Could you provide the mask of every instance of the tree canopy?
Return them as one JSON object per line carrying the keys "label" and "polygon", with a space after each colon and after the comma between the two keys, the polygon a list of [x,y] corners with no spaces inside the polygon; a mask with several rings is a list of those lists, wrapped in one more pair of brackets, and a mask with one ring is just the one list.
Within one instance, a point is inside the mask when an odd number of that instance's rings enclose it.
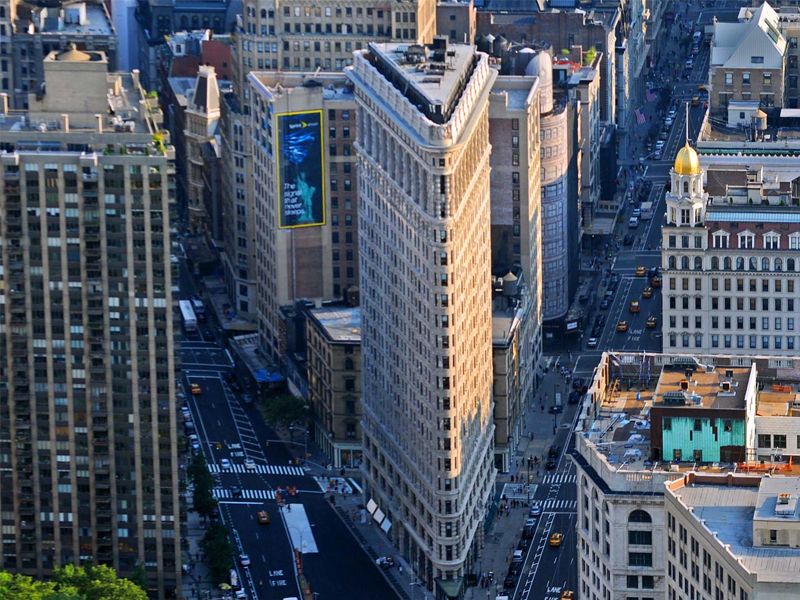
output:
{"label": "tree canopy", "polygon": [[265,404],[264,409],[264,416],[268,423],[274,426],[280,426],[287,427],[294,423],[303,423],[305,426],[305,421],[309,415],[309,405],[302,399],[287,393],[283,393],[269,398]]}
{"label": "tree canopy", "polygon": [[118,577],[115,571],[107,566],[89,567],[66,566],[55,571],[51,581],[36,581],[24,575],[13,575],[6,572],[0,572],[0,600],[147,600],[146,592],[130,580]]}

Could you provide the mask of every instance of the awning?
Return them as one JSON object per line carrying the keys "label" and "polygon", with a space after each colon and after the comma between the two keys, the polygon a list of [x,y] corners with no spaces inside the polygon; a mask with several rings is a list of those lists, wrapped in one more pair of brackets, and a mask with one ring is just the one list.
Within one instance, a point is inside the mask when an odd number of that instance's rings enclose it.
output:
{"label": "awning", "polygon": [[782,108],[780,114],[780,118],[800,118],[800,109],[796,108]]}

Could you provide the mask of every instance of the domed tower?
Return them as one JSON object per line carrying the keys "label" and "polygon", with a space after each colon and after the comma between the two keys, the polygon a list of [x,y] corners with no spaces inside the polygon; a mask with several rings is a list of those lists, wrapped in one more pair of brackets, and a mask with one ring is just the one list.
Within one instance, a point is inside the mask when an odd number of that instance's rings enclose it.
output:
{"label": "domed tower", "polygon": [[525,72],[525,76],[537,76],[540,81],[540,111],[541,115],[549,114],[553,109],[553,72],[552,59],[549,53],[541,49],[529,63]]}
{"label": "domed tower", "polygon": [[666,226],[684,226],[693,227],[704,222],[705,212],[705,207],[708,197],[703,188],[703,171],[700,166],[698,154],[686,141],[686,145],[678,151],[671,174],[671,191],[666,196],[667,209],[666,214]]}

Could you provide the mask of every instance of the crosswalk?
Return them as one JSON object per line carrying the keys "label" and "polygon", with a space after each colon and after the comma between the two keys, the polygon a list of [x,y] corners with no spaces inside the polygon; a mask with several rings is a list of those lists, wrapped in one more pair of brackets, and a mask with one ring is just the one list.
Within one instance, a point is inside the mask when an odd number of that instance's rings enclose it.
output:
{"label": "crosswalk", "polygon": [[576,476],[573,472],[572,474],[566,473],[557,473],[555,474],[547,473],[544,478],[543,481],[544,484],[551,484],[556,483],[560,484],[567,483],[576,483]]}
{"label": "crosswalk", "polygon": [[[262,490],[257,489],[253,490],[241,490],[241,499],[271,500],[275,499],[275,491],[271,490]],[[222,488],[216,487],[212,489],[212,496],[217,500],[228,499],[232,499],[233,497],[231,490],[227,488]]]}
{"label": "crosswalk", "polygon": [[544,510],[545,512],[550,511],[560,510],[564,510],[568,511],[577,509],[577,500],[556,500],[548,499],[543,502]]}
{"label": "crosswalk", "polygon": [[214,464],[208,466],[210,473],[215,474],[223,472],[228,473],[254,473],[272,475],[282,475],[305,476],[304,470],[300,467],[271,465],[256,465],[256,468],[250,469],[240,464],[233,464],[230,469],[221,469],[219,465]]}

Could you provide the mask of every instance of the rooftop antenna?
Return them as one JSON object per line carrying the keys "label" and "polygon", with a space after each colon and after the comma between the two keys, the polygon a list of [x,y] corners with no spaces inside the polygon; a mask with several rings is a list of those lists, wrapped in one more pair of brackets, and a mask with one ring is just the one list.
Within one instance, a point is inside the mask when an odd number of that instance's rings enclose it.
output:
{"label": "rooftop antenna", "polygon": [[685,132],[686,138],[686,145],[689,145],[689,103],[688,100],[685,104],[685,124],[686,134]]}

